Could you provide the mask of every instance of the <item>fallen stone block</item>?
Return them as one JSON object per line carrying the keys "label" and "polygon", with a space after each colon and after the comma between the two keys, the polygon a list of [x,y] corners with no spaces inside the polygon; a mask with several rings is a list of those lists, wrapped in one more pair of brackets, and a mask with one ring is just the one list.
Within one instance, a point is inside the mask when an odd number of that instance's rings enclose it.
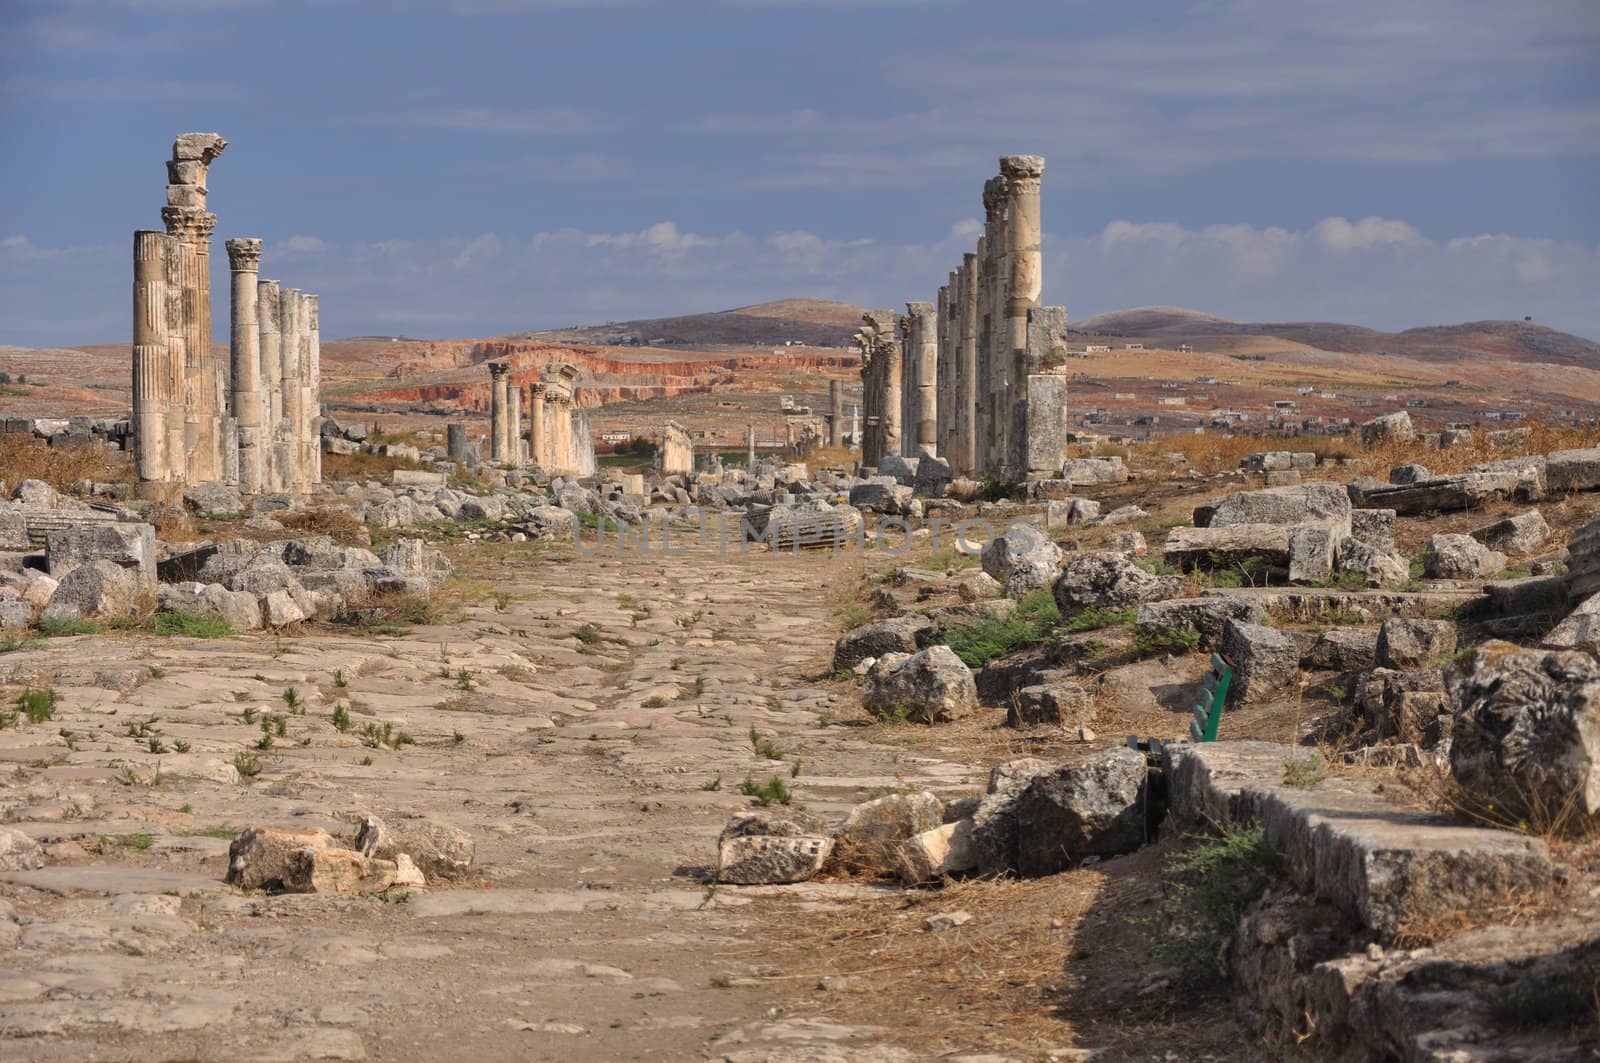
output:
{"label": "fallen stone block", "polygon": [[429,880],[462,878],[470,872],[475,856],[475,843],[469,834],[448,824],[428,819],[402,819],[386,821],[371,815],[364,817],[355,839],[355,849],[365,856],[397,862],[401,855],[407,855]]}
{"label": "fallen stone block", "polygon": [[1344,672],[1371,668],[1376,664],[1378,632],[1370,629],[1351,627],[1336,627],[1320,634],[1307,654],[1305,663],[1312,668]]}
{"label": "fallen stone block", "polygon": [[1352,706],[1369,727],[1375,741],[1393,740],[1435,749],[1449,737],[1451,727],[1448,698],[1442,668],[1407,670],[1378,667],[1359,676],[1353,689]]}
{"label": "fallen stone block", "polygon": [[1110,856],[1133,851],[1146,841],[1145,809],[1148,767],[1143,753],[1124,747],[1118,747],[1087,759],[1034,773],[1010,804],[1010,870],[1028,877],[1054,874],[1077,864],[1089,856]]}
{"label": "fallen stone block", "polygon": [[379,893],[394,885],[398,866],[392,861],[369,858],[350,850],[335,848],[307,848],[294,849],[288,854],[281,883],[284,893]]}
{"label": "fallen stone block", "polygon": [[1455,651],[1457,639],[1456,625],[1450,620],[1411,618],[1392,618],[1383,623],[1379,631],[1376,648],[1377,662],[1380,667],[1402,670],[1419,668],[1430,665],[1437,665]]}
{"label": "fallen stone block", "polygon": [[1312,523],[1331,524],[1347,532],[1352,510],[1349,494],[1343,485],[1330,482],[1315,482],[1256,491],[1236,492],[1210,502],[1197,513],[1195,524],[1200,525],[1203,514],[1205,527],[1219,528],[1237,525],[1286,525]]}
{"label": "fallen stone block", "polygon": [[1481,644],[1456,670],[1451,692],[1456,711],[1450,756],[1452,774],[1470,795],[1504,814],[1536,821],[1535,829],[1549,828],[1570,804],[1585,817],[1600,814],[1600,662],[1584,652],[1525,650],[1504,641]]}
{"label": "fallen stone block", "polygon": [[948,646],[936,645],[912,655],[892,653],[879,657],[867,673],[863,701],[864,707],[875,716],[932,724],[961,718],[976,710],[978,703],[976,687],[971,671]]}
{"label": "fallen stone block", "polygon": [[913,614],[864,625],[840,636],[835,645],[832,668],[836,671],[850,670],[866,658],[877,658],[889,653],[915,653],[918,648],[918,637],[933,628],[933,622],[925,616]]}
{"label": "fallen stone block", "polygon": [[252,890],[281,888],[285,875],[289,873],[291,854],[303,849],[324,849],[333,847],[333,838],[325,831],[320,829],[293,831],[272,827],[249,827],[233,840],[229,848],[229,865],[224,882],[244,890]]}
{"label": "fallen stone block", "polygon": [[1287,762],[1307,755],[1303,748],[1264,742],[1220,742],[1166,747],[1166,772],[1171,813],[1189,822],[1222,824],[1260,821],[1268,845],[1281,854],[1290,876],[1302,890],[1327,900],[1387,941],[1415,921],[1478,910],[1515,895],[1537,897],[1548,893],[1553,875],[1545,843],[1513,832],[1461,825],[1449,816],[1395,807],[1368,778],[1330,775],[1314,788],[1292,787],[1284,782]]}
{"label": "fallen stone block", "polygon": [[802,814],[780,815],[765,813],[752,813],[734,817],[719,836],[717,882],[741,885],[779,884],[804,881],[819,873],[831,855],[834,840],[823,833],[820,823]]}
{"label": "fallen stone block", "polygon": [[1410,415],[1403,410],[1366,421],[1360,427],[1361,439],[1364,444],[1370,444],[1386,442],[1409,442],[1417,439],[1417,433]]}
{"label": "fallen stone block", "polygon": [[141,523],[107,523],[52,531],[47,536],[46,556],[49,573],[58,579],[68,572],[95,561],[106,561],[133,572],[141,586],[153,588],[156,581],[156,563],[157,545],[153,526]]}
{"label": "fallen stone block", "polygon": [[1005,528],[1003,533],[984,544],[980,557],[983,571],[1002,584],[1007,597],[1019,600],[1036,591],[1049,589],[1059,571],[1062,554],[1060,549],[1046,534],[1029,523],[1015,522]]}
{"label": "fallen stone block", "polygon": [[1550,529],[1539,510],[1530,511],[1506,518],[1471,532],[1470,536],[1492,551],[1519,556],[1533,553],[1548,540]]}
{"label": "fallen stone block", "polygon": [[1007,709],[1006,726],[1017,728],[1040,727],[1076,727],[1090,722],[1094,712],[1093,704],[1084,688],[1076,683],[1063,682],[1028,686],[1020,690]]}
{"label": "fallen stone block", "polygon": [[1470,580],[1491,578],[1505,569],[1508,560],[1504,554],[1491,550],[1471,536],[1455,534],[1437,534],[1430,537],[1423,557],[1424,573],[1428,578]]}
{"label": "fallen stone block", "polygon": [[1069,617],[1085,609],[1096,608],[1118,609],[1178,597],[1183,583],[1177,576],[1156,576],[1119,553],[1100,551],[1073,555],[1066,561],[1052,588],[1053,596],[1063,617]]}
{"label": "fallen stone block", "polygon": [[1135,621],[1135,632],[1149,640],[1189,632],[1197,633],[1200,641],[1196,646],[1211,647],[1220,643],[1226,623],[1230,620],[1258,625],[1267,618],[1260,601],[1250,598],[1220,594],[1212,597],[1170,599],[1166,601],[1145,603],[1140,606]]}
{"label": "fallen stone block", "polygon": [[135,616],[140,610],[150,593],[135,572],[105,560],[97,560],[82,565],[64,574],[40,617],[46,621],[95,621]]}
{"label": "fallen stone block", "polygon": [[1230,619],[1225,623],[1220,652],[1233,662],[1234,672],[1228,694],[1230,703],[1242,705],[1292,696],[1296,691],[1299,674],[1300,649],[1293,636],[1277,629],[1261,625],[1242,623]]}
{"label": "fallen stone block", "polygon": [[1590,491],[1600,487],[1600,448],[1556,451],[1548,455],[1545,468],[1546,488],[1550,491]]}
{"label": "fallen stone block", "polygon": [[943,878],[975,870],[978,865],[978,856],[973,837],[973,821],[969,817],[917,834],[902,845],[900,851],[900,878],[907,886],[934,882]]}
{"label": "fallen stone block", "polygon": [[10,827],[0,827],[0,871],[22,871],[38,869],[44,866],[43,850],[39,843],[29,835],[20,830]]}
{"label": "fallen stone block", "polygon": [[857,805],[848,814],[834,834],[832,863],[847,871],[856,872],[896,873],[899,868],[901,846],[915,836],[936,829],[943,824],[944,806],[934,794],[924,791],[908,794],[893,794]]}

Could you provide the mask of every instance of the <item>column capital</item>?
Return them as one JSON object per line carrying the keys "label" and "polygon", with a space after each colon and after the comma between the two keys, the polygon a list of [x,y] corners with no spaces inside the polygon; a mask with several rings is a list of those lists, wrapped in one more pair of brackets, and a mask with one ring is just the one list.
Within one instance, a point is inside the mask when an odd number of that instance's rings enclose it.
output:
{"label": "column capital", "polygon": [[1012,194],[1029,191],[1026,186],[1028,182],[1038,183],[1044,174],[1046,162],[1044,157],[1035,155],[1009,155],[1000,157],[999,162],[1002,176],[1009,182],[1019,183],[1025,187],[1011,189]]}
{"label": "column capital", "polygon": [[168,234],[176,237],[185,242],[208,242],[216,224],[216,215],[205,211],[186,207],[168,206],[162,208],[161,214]]}
{"label": "column capital", "polygon": [[226,241],[225,245],[232,271],[256,273],[259,269],[262,247],[262,240],[258,238],[234,238]]}
{"label": "column capital", "polygon": [[529,385],[530,393],[534,396],[543,396],[549,391],[549,385],[542,382],[534,382]]}
{"label": "column capital", "polygon": [[982,199],[987,221],[995,221],[1002,211],[1008,196],[1007,183],[1007,178],[1003,175],[988,179],[984,185]]}
{"label": "column capital", "polygon": [[488,370],[492,378],[497,381],[507,376],[510,372],[511,368],[508,363],[501,363],[493,362],[488,364]]}

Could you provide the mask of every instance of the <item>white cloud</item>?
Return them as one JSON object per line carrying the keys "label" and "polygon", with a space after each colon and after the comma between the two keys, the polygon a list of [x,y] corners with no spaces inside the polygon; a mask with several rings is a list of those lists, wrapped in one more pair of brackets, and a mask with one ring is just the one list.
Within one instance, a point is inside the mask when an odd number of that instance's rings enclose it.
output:
{"label": "white cloud", "polygon": [[[331,336],[386,332],[459,337],[713,310],[790,296],[813,296],[887,307],[931,299],[974,242],[977,223],[963,218],[935,243],[900,243],[790,229],[761,234],[689,232],[668,220],[631,232],[593,232],[572,228],[525,234],[494,232],[443,239],[337,243],[301,233],[271,243],[263,264],[289,285],[321,293],[325,333]],[[1239,320],[1327,320],[1389,328],[1530,315],[1543,323],[1600,339],[1600,247],[1500,234],[1478,234],[1438,241],[1396,218],[1326,219],[1301,230],[1231,224],[1192,228],[1170,222],[1118,220],[1093,233],[1045,237],[1045,302],[1068,305],[1072,321],[1118,307],[1180,304]],[[14,232],[0,238],[0,343],[59,345],[126,338],[127,247],[48,248]],[[226,293],[226,263],[214,255],[214,292]]]}

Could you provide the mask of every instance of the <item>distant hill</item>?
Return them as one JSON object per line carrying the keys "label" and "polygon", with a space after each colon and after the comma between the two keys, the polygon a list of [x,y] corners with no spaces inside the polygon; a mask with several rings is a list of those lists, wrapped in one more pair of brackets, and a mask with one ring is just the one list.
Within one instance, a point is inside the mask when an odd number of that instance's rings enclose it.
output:
{"label": "distant hill", "polygon": [[788,299],[719,312],[610,323],[604,325],[512,334],[511,339],[617,346],[685,347],[695,349],[781,345],[786,342],[835,347],[847,346],[861,319],[862,309],[850,304],[814,299]]}
{"label": "distant hill", "polygon": [[1330,352],[1395,356],[1433,362],[1448,362],[1482,358],[1528,363],[1548,363],[1600,369],[1600,343],[1526,321],[1481,321],[1455,325],[1414,328],[1399,332],[1386,332],[1358,326],[1326,322],[1289,322],[1241,323],[1190,310],[1158,307],[1108,312],[1072,324],[1073,329],[1085,333],[1157,341],[1166,347],[1189,341],[1199,347],[1207,337],[1244,336],[1276,338]]}

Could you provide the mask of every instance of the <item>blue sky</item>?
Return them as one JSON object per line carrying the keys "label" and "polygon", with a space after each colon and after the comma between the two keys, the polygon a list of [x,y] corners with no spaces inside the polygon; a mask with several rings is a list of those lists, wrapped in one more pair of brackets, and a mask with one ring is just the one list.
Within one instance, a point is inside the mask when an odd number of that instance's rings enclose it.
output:
{"label": "blue sky", "polygon": [[215,292],[225,292],[223,237],[264,237],[263,274],[322,293],[324,335],[462,336],[714,309],[801,294],[886,306],[929,298],[974,238],[982,183],[1004,151],[1045,154],[1046,301],[1066,305],[1073,320],[1114,308],[1167,303],[1249,320],[1327,319],[1391,328],[1530,314],[1548,324],[1600,338],[1600,4],[1590,0],[1296,0],[1210,0],[1121,4],[1044,0],[397,0],[5,0],[0,26],[0,342],[35,345],[127,340],[130,232],[159,225],[166,155],[176,132],[217,131],[231,142],[208,182],[218,221]]}

